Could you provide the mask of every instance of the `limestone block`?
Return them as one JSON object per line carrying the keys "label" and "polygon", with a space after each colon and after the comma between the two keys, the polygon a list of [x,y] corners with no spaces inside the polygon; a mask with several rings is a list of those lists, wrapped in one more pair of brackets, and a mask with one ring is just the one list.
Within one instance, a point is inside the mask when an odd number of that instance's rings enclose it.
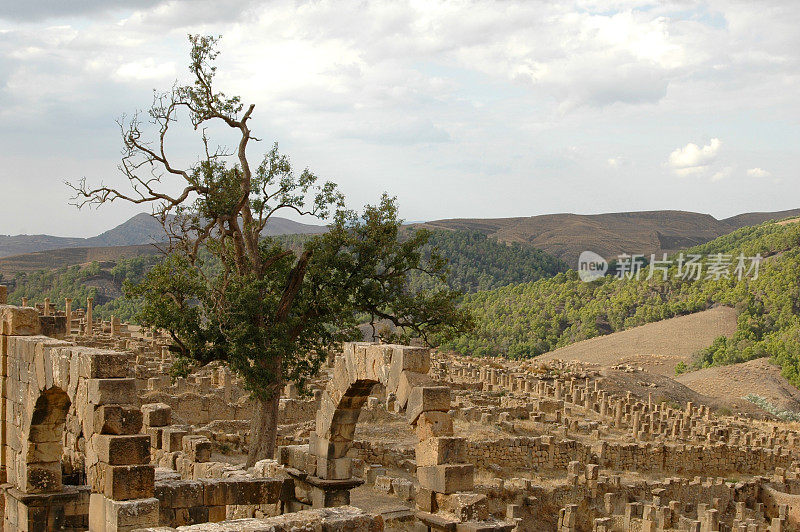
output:
{"label": "limestone block", "polygon": [[417,418],[416,431],[417,436],[420,441],[433,437],[452,436],[454,432],[453,429],[453,422],[452,417],[449,413],[441,411],[432,411],[428,412],[424,412]]}
{"label": "limestone block", "polygon": [[396,478],[392,480],[392,490],[398,498],[404,501],[413,501],[415,497],[414,483],[409,480],[400,478]]}
{"label": "limestone block", "polygon": [[77,347],[72,350],[79,357],[80,363],[80,375],[85,378],[92,379],[106,379],[127,378],[129,374],[129,370],[131,366],[131,354],[126,352],[122,352],[81,347]]}
{"label": "limestone block", "polygon": [[427,374],[430,369],[430,353],[429,348],[394,345],[388,379],[386,383],[387,393],[396,393],[400,383],[401,374],[405,372],[411,372],[423,374]]}
{"label": "limestone block", "polygon": [[486,495],[475,493],[460,493],[448,494],[436,493],[437,505],[440,511],[446,512],[455,515],[460,522],[473,521],[486,521],[489,517],[489,510]]}
{"label": "limestone block", "polygon": [[391,345],[377,344],[373,344],[366,347],[366,378],[384,383],[388,380],[390,371],[392,358],[394,349]]}
{"label": "limestone block", "polygon": [[130,405],[112,405],[101,405],[94,410],[94,431],[99,434],[104,434],[127,435],[139,433],[142,427],[143,416],[140,410]]}
{"label": "limestone block", "polygon": [[331,458],[339,458],[344,456],[352,443],[351,441],[334,440],[318,436],[317,434],[312,432],[309,437],[309,452],[316,456],[321,456]]}
{"label": "limestone block", "polygon": [[237,478],[228,483],[226,493],[228,505],[234,504],[239,505],[273,504],[279,501],[283,484],[282,480],[266,478],[257,479],[249,478]]}
{"label": "limestone block", "polygon": [[393,488],[392,484],[393,478],[387,475],[381,475],[376,478],[374,485],[375,490],[388,494],[392,493]]}
{"label": "limestone block", "polygon": [[154,467],[151,465],[133,465],[117,466],[109,465],[104,467],[105,471],[104,479],[105,479],[103,494],[107,497],[118,501],[136,499],[144,499],[153,497],[154,491]]}
{"label": "limestone block", "polygon": [[163,427],[171,424],[171,418],[172,410],[169,405],[162,403],[150,403],[142,405],[141,410],[143,417],[143,425],[151,427]]}
{"label": "limestone block", "polygon": [[150,438],[150,444],[152,449],[162,449],[162,443],[163,427],[146,427],[145,432]]}
{"label": "limestone block", "polygon": [[435,492],[427,488],[419,487],[416,492],[415,499],[417,508],[425,512],[434,513],[438,511],[438,506]]}
{"label": "limestone block", "polygon": [[190,436],[184,436],[182,442],[183,451],[191,461],[200,463],[209,461],[211,457],[212,447],[211,441],[206,437],[198,435],[194,435]]}
{"label": "limestone block", "polygon": [[23,477],[26,481],[25,490],[30,493],[41,493],[61,491],[62,487],[62,478],[61,465],[60,461],[55,461],[51,462],[23,463],[21,469],[23,473]]}
{"label": "limestone block", "polygon": [[449,411],[451,399],[450,392],[450,388],[445,386],[427,386],[413,388],[408,399],[408,404],[406,414],[406,418],[410,423],[415,424],[421,413],[434,411],[445,412]]}
{"label": "limestone block", "polygon": [[96,405],[113,404],[135,404],[137,400],[135,379],[131,378],[92,378],[88,380],[88,402]]}
{"label": "limestone block", "polygon": [[445,464],[453,464],[464,463],[466,460],[466,444],[464,438],[456,437],[433,437],[419,442],[415,450],[417,466],[429,466]]}
{"label": "limestone block", "polygon": [[0,334],[11,336],[31,336],[39,334],[41,330],[38,311],[34,308],[28,307],[19,307],[8,305],[0,305]]}
{"label": "limestone block", "polygon": [[183,450],[182,440],[184,436],[188,435],[188,431],[184,429],[176,427],[167,427],[163,429],[162,436],[162,448],[166,453],[181,451]]}
{"label": "limestone block", "polygon": [[110,465],[134,465],[149,464],[150,460],[150,437],[147,435],[113,435],[97,434],[92,437],[92,441],[96,453],[100,461]]}
{"label": "limestone block", "polygon": [[105,498],[104,502],[105,530],[126,531],[130,531],[141,528],[154,527],[158,526],[159,510],[159,501],[155,498],[147,498],[136,500],[128,500],[124,501],[112,500]]}
{"label": "limestone block", "polygon": [[278,450],[279,463],[288,467],[290,467],[309,474],[316,475],[317,467],[316,455],[311,453],[308,446],[302,445],[280,446]]}
{"label": "limestone block", "polygon": [[319,456],[317,460],[316,476],[323,479],[334,480],[344,480],[352,477],[352,459],[348,457],[338,458],[327,458]]}
{"label": "limestone block", "polygon": [[155,486],[155,496],[160,502],[162,507],[173,508],[189,508],[204,505],[204,482],[193,480],[173,480],[171,481],[158,482]]}
{"label": "limestone block", "polygon": [[438,384],[427,375],[419,373],[406,371],[401,374],[398,387],[395,393],[395,411],[399,412],[406,407],[409,398],[412,392],[415,387],[434,387]]}
{"label": "limestone block", "polygon": [[419,483],[422,488],[426,488],[438,493],[454,493],[460,491],[472,491],[474,483],[474,466],[471,464],[448,464],[444,465],[440,465],[417,467],[417,474]]}

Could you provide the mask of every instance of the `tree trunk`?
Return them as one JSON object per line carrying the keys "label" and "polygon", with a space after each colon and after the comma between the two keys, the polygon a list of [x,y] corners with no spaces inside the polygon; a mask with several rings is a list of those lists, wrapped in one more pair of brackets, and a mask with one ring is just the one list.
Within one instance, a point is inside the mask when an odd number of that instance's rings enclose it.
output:
{"label": "tree trunk", "polygon": [[251,467],[259,460],[274,458],[276,445],[280,389],[279,385],[271,385],[273,392],[269,399],[258,399],[251,425],[251,442],[246,467]]}

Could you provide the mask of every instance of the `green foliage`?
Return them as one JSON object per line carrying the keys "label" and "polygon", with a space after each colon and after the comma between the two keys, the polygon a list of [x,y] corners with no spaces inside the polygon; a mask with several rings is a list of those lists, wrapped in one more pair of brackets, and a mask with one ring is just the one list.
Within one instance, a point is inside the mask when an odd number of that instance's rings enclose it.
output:
{"label": "green foliage", "polygon": [[[431,231],[429,241],[422,249],[424,256],[429,256],[434,251],[448,260],[448,277],[447,284],[451,288],[465,292],[489,290],[516,283],[535,281],[567,270],[567,264],[539,249],[519,244],[505,244],[478,232],[456,231]],[[415,290],[436,288],[436,280],[420,273],[413,273],[411,277],[411,287]]]}
{"label": "green foliage", "polygon": [[764,397],[754,394],[749,394],[743,397],[744,399],[752,403],[780,419],[789,422],[800,422],[800,413],[789,410],[782,409],[771,403]]}
{"label": "green foliage", "polygon": [[783,225],[771,224],[745,228],[690,250],[686,253],[710,254],[723,253],[731,255],[764,256],[757,277],[688,280],[678,276],[674,266],[665,281],[657,274],[651,279],[620,279],[610,276],[588,283],[581,282],[573,270],[548,279],[508,286],[466,296],[464,304],[476,316],[476,329],[473,335],[462,335],[444,344],[447,348],[469,355],[497,355],[515,358],[535,356],[581,340],[668,318],[708,309],[715,305],[729,305],[738,310],[738,328],[731,338],[720,337],[708,348],[699,354],[698,366],[729,364],[767,356],[782,367],[782,374],[795,385],[800,384],[800,291],[800,223]]}
{"label": "green foliage", "polygon": [[677,376],[687,372],[689,368],[688,368],[687,364],[683,361],[681,361],[676,365],[675,370],[675,375]]}
{"label": "green foliage", "polygon": [[[266,385],[278,379],[297,382],[301,387],[307,378],[315,374],[328,353],[343,341],[358,338],[357,316],[368,316],[371,321],[390,320],[396,327],[389,341],[408,341],[412,336],[427,339],[431,333],[446,339],[449,331],[465,331],[472,325],[469,313],[455,306],[460,293],[447,287],[417,292],[409,289],[409,273],[420,272],[446,280],[446,262],[433,251],[424,259],[421,249],[429,239],[428,231],[417,231],[408,239],[397,238],[401,227],[394,200],[385,195],[378,206],[367,206],[362,214],[339,209],[327,233],[306,239],[301,254],[288,250],[278,241],[267,237],[259,242],[259,254],[270,269],[263,275],[248,271],[238,272],[228,265],[235,259],[223,242],[213,238],[207,239],[208,259],[193,261],[177,252],[152,268],[139,284],[126,283],[127,297],[143,301],[139,321],[171,333],[178,356],[178,371],[188,371],[193,363],[203,364],[220,359],[244,377],[247,388],[260,398]],[[296,282],[290,307],[286,304],[287,281]],[[222,263],[222,267],[205,268],[211,262]],[[303,277],[294,277],[299,268],[303,269]]]}
{"label": "green foliage", "polygon": [[78,265],[28,273],[18,273],[15,278],[15,288],[9,295],[9,303],[20,305],[23,298],[28,298],[29,304],[42,303],[46,297],[58,308],[63,308],[65,298],[72,298],[72,309],[85,308],[87,297],[94,297],[94,316],[107,319],[113,315],[124,321],[130,321],[139,310],[139,301],[119,297],[124,282],[139,282],[150,267],[161,260],[160,256],[146,255],[129,259],[121,259],[111,266],[105,266],[95,262],[82,266]]}

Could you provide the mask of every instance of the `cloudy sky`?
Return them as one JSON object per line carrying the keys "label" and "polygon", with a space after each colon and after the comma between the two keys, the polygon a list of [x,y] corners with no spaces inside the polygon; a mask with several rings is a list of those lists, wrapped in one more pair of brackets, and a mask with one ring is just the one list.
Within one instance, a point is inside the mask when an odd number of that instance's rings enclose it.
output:
{"label": "cloudy sky", "polygon": [[[250,152],[254,159],[275,140],[297,165],[339,182],[353,207],[374,201],[384,190],[398,197],[404,219],[523,216],[557,212],[595,213],[631,210],[676,209],[700,211],[723,217],[746,211],[800,208],[800,100],[796,94],[800,83],[800,2],[595,0],[499,2],[294,2],[246,0],[34,0],[0,4],[0,234],[35,233],[88,237],[116,225],[142,209],[118,204],[87,212],[70,207],[65,179],[122,184],[117,166],[120,144],[115,117],[149,106],[153,88],[166,89],[176,80],[187,81],[187,33],[220,33],[219,87],[257,105],[251,127],[263,141]],[[178,137],[169,145],[175,157],[190,162],[199,145]]]}

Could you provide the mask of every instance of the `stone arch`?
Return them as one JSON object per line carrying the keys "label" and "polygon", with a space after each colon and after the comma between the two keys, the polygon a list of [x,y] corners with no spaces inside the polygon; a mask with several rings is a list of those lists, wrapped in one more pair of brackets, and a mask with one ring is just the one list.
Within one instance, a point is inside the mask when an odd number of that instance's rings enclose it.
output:
{"label": "stone arch", "polygon": [[452,419],[449,413],[451,398],[450,388],[439,384],[427,375],[430,368],[430,351],[426,348],[409,346],[362,343],[345,343],[342,355],[335,359],[332,377],[322,395],[316,419],[316,427],[310,438],[308,450],[311,465],[305,471],[312,474],[302,481],[311,485],[314,507],[349,504],[349,489],[362,483],[352,477],[352,460],[346,455],[352,446],[355,429],[361,409],[376,384],[383,384],[395,412],[404,412],[409,423],[415,428],[418,439],[416,448],[417,476],[420,485],[427,495],[423,496],[420,508],[428,512],[435,511],[437,496],[473,490],[473,466],[465,462],[465,442],[463,438],[454,437]]}
{"label": "stone arch", "polygon": [[332,378],[322,395],[316,419],[316,430],[312,435],[309,449],[310,453],[318,458],[317,476],[326,479],[350,478],[341,467],[337,468],[328,462],[332,460],[344,460],[352,444],[355,427],[362,407],[376,384],[383,384],[389,396],[394,398],[394,408],[398,411],[404,409],[413,388],[426,385],[435,386],[434,381],[427,376],[430,366],[430,354],[427,348],[386,344],[376,344],[361,342],[344,343],[343,354],[335,359]]}
{"label": "stone arch", "polygon": [[28,493],[42,493],[59,492],[63,489],[61,462],[65,422],[71,403],[66,392],[58,387],[54,386],[42,391],[35,403],[26,432],[29,436],[23,446],[24,466],[25,473],[20,478],[20,488]]}

